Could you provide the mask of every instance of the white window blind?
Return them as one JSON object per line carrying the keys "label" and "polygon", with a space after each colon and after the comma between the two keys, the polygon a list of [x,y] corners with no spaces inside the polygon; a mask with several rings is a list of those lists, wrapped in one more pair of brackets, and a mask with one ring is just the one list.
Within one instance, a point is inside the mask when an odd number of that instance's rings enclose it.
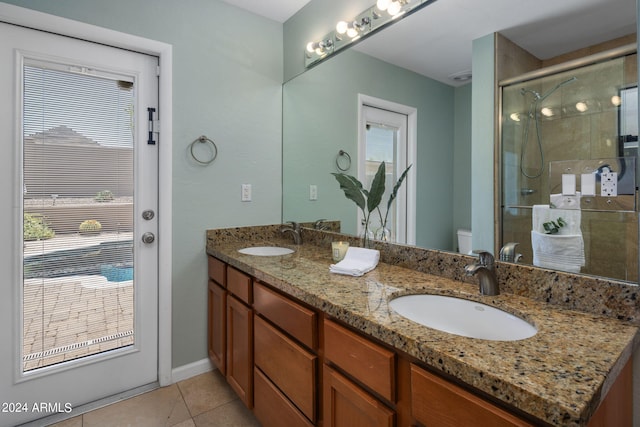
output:
{"label": "white window blind", "polygon": [[23,235],[24,239],[23,276],[23,367],[26,371],[133,344],[134,335],[133,248],[134,152],[133,121],[135,90],[133,79],[76,66],[29,61],[23,68]]}

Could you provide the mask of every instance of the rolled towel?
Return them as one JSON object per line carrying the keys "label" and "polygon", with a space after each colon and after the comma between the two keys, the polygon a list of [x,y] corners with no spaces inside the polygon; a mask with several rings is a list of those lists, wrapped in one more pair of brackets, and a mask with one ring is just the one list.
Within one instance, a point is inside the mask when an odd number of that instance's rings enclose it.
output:
{"label": "rolled towel", "polygon": [[355,276],[361,276],[374,269],[378,264],[380,256],[380,252],[377,250],[354,247],[349,247],[343,260],[335,264],[330,264],[330,272],[340,274]]}

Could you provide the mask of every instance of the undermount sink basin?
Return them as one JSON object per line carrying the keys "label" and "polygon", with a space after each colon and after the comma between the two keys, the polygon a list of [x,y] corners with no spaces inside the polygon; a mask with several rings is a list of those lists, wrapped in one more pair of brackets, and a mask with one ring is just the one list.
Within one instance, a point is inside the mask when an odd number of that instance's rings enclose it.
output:
{"label": "undermount sink basin", "polygon": [[294,250],[288,248],[275,246],[260,246],[256,247],[249,247],[237,250],[241,253],[249,255],[260,256],[278,256],[290,254],[294,252]]}
{"label": "undermount sink basin", "polygon": [[497,308],[474,301],[448,296],[422,294],[402,296],[391,300],[389,304],[394,311],[404,317],[428,327],[453,334],[473,338],[498,341],[511,341],[520,340],[532,337],[537,333],[537,329],[525,320]]}

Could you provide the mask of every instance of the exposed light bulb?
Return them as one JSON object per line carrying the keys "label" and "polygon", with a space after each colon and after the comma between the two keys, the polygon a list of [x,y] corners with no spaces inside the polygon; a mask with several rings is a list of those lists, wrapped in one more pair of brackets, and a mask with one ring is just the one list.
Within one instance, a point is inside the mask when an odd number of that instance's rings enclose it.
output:
{"label": "exposed light bulb", "polygon": [[615,95],[611,97],[611,103],[615,106],[619,106],[622,104],[622,100],[620,96],[616,95]]}
{"label": "exposed light bulb", "polygon": [[347,30],[346,33],[348,37],[353,38],[357,36],[358,35],[358,31],[354,26],[350,26]]}
{"label": "exposed light bulb", "polygon": [[581,101],[582,102],[577,102],[575,106],[578,111],[580,112],[584,112],[588,110],[588,107],[586,103]]}
{"label": "exposed light bulb", "polygon": [[383,11],[387,9],[391,3],[391,0],[377,0],[377,4],[376,5],[378,9]]}
{"label": "exposed light bulb", "polygon": [[543,107],[540,112],[543,115],[546,117],[552,117],[554,114],[553,110],[551,108],[547,107]]}
{"label": "exposed light bulb", "polygon": [[349,27],[349,24],[345,21],[340,21],[336,26],[336,30],[339,34],[343,34],[348,31]]}
{"label": "exposed light bulb", "polygon": [[388,6],[387,11],[389,14],[393,16],[398,14],[399,13],[401,9],[401,5],[399,1],[392,1],[390,5]]}
{"label": "exposed light bulb", "polygon": [[312,53],[314,52],[317,46],[317,43],[313,42],[309,42],[306,46],[306,48],[307,52]]}
{"label": "exposed light bulb", "polygon": [[511,113],[510,115],[510,119],[513,121],[518,122],[522,119],[520,119],[520,114],[518,113]]}

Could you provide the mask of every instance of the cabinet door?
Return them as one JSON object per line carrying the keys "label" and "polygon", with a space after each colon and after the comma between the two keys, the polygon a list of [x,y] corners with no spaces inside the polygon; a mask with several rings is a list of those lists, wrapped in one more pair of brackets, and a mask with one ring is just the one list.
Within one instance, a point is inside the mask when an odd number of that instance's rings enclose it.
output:
{"label": "cabinet door", "polygon": [[500,427],[521,427],[533,425],[505,411],[456,385],[430,373],[419,367],[411,364],[411,380],[412,414],[417,421],[426,426],[458,427],[470,425]]}
{"label": "cabinet door", "polygon": [[230,294],[227,298],[227,363],[226,376],[228,382],[248,408],[252,409],[253,401],[253,318],[252,310]]}
{"label": "cabinet door", "polygon": [[211,360],[218,368],[224,376],[226,373],[226,304],[227,294],[224,289],[211,280],[209,280],[208,289],[208,353]]}
{"label": "cabinet door", "polygon": [[392,427],[395,423],[395,415],[393,411],[343,376],[325,364],[323,370],[323,414],[325,427]]}

